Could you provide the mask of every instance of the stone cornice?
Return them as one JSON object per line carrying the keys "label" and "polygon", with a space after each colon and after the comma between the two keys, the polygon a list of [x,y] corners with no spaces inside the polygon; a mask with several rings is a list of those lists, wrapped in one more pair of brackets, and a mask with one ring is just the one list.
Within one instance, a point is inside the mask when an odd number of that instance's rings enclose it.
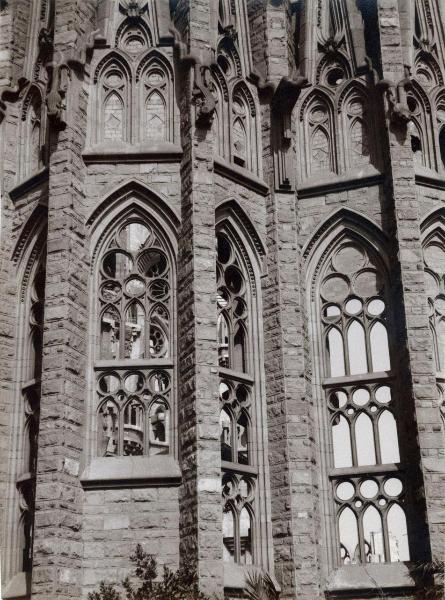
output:
{"label": "stone cornice", "polygon": [[119,143],[112,146],[109,144],[100,144],[86,148],[82,154],[83,159],[86,164],[103,163],[120,163],[151,162],[155,163],[164,162],[179,162],[182,158],[183,151],[181,147],[175,144],[167,142],[151,145],[147,144],[127,144]]}
{"label": "stone cornice", "polygon": [[214,169],[216,173],[233,181],[265,197],[269,192],[269,186],[261,179],[249,171],[239,167],[222,159],[221,157],[214,157]]}

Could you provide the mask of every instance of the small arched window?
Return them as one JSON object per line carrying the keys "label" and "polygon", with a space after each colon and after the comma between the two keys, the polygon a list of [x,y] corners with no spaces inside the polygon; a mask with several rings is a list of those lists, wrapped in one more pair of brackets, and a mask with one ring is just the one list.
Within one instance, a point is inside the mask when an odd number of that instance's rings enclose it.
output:
{"label": "small arched window", "polygon": [[308,176],[315,175],[326,175],[335,172],[335,161],[333,149],[333,124],[331,111],[324,98],[316,96],[309,102],[308,107],[304,110],[303,119],[306,132],[306,138],[308,141],[306,153],[306,170]]}
{"label": "small arched window", "polygon": [[238,85],[234,90],[231,106],[231,158],[234,163],[242,167],[258,173],[259,158],[257,142],[258,129],[255,104],[249,91]]}
{"label": "small arched window", "polygon": [[114,54],[103,59],[96,69],[94,79],[96,86],[97,118],[94,122],[95,126],[91,133],[92,141],[112,144],[118,142],[130,142],[131,102],[131,87],[130,72],[122,57]]}
{"label": "small arched window", "polygon": [[136,215],[120,224],[110,237],[99,257],[97,267],[97,318],[99,341],[97,349],[96,374],[98,403],[97,422],[97,451],[100,456],[134,455],[168,453],[170,445],[170,416],[172,397],[173,365],[170,358],[172,351],[173,274],[170,253],[155,226]]}
{"label": "small arched window", "polygon": [[[405,495],[405,481],[400,455],[394,398],[397,388],[397,375],[392,369],[388,336],[390,325],[390,289],[385,267],[379,256],[364,243],[345,235],[329,252],[317,270],[319,296],[317,321],[319,334],[323,338],[324,360],[320,367],[326,398],[322,400],[329,431],[326,441],[330,456],[329,479],[332,485],[337,521],[333,531],[337,539],[337,564],[351,564],[371,562],[391,562],[407,559],[408,548],[406,523],[402,506]],[[398,502],[395,516],[388,520],[388,508],[394,500]],[[372,476],[377,465],[379,477]],[[403,520],[399,514],[399,507],[403,514]]]}
{"label": "small arched window", "polygon": [[346,167],[351,168],[363,166],[372,162],[370,133],[368,128],[371,116],[369,112],[369,108],[367,99],[364,94],[360,91],[354,89],[343,102],[344,111],[343,115],[345,130],[347,132],[346,141]]}
{"label": "small arched window", "polygon": [[27,177],[37,172],[43,164],[42,155],[42,151],[44,143],[44,134],[42,122],[42,103],[40,95],[35,89],[30,91],[28,95],[25,99],[22,114],[22,119],[24,126],[24,134],[22,139],[21,166],[23,170],[23,176]]}
{"label": "small arched window", "polygon": [[174,142],[174,105],[173,72],[170,64],[167,59],[155,49],[142,58],[136,70],[136,78],[139,104],[141,113],[140,118],[136,118],[135,129],[139,131],[139,141],[144,142],[160,143],[168,141]]}

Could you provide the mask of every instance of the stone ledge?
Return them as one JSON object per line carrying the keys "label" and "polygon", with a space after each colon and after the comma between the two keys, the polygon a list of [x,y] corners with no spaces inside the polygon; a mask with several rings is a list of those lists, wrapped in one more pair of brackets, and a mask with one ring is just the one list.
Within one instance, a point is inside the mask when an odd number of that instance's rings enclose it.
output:
{"label": "stone ledge", "polygon": [[379,185],[383,183],[384,179],[384,175],[379,171],[370,165],[364,169],[353,171],[345,175],[340,176],[333,174],[327,177],[311,178],[297,185],[297,192],[298,198],[309,198],[332,193]]}
{"label": "stone ledge", "polygon": [[220,157],[214,157],[214,167],[215,173],[227,178],[265,197],[269,192],[269,187],[263,180],[248,170],[226,161]]}
{"label": "stone ledge", "polygon": [[145,143],[139,144],[120,143],[108,144],[99,144],[86,148],[81,155],[86,164],[99,163],[110,163],[147,162],[179,162],[182,158],[183,152],[181,147],[170,142],[163,142],[156,144],[149,144]]}
{"label": "stone ledge", "polygon": [[24,598],[28,598],[30,593],[31,585],[31,574],[24,572],[16,573],[8,583],[4,591],[0,594],[0,598],[5,599],[11,600],[13,599],[18,600]]}
{"label": "stone ledge", "polygon": [[98,489],[144,487],[179,486],[181,482],[181,474],[178,463],[171,455],[155,455],[149,456],[99,457],[93,458],[82,474],[80,479],[82,486],[86,489]]}
{"label": "stone ledge", "polygon": [[445,190],[445,178],[436,171],[431,170],[424,167],[416,167],[415,174],[415,180],[416,184],[421,186],[428,187],[441,190]]}
{"label": "stone ledge", "polygon": [[42,183],[48,182],[49,176],[49,171],[48,167],[44,167],[36,172],[26,179],[22,181],[16,186],[9,191],[10,198],[14,201],[38,186]]}
{"label": "stone ledge", "polygon": [[[261,574],[265,571],[259,567],[235,564],[231,563],[224,563],[224,588],[226,591],[231,590],[244,590],[246,586],[246,575],[249,573],[255,574],[253,573]],[[273,575],[269,573],[270,576],[277,592],[281,592],[281,588],[278,582]]]}
{"label": "stone ledge", "polygon": [[411,589],[415,587],[415,583],[409,572],[408,566],[402,562],[388,563],[383,564],[369,563],[365,565],[349,565],[336,569],[330,576],[327,581],[326,590],[331,594],[337,594],[340,596],[349,592],[355,592],[389,590]]}

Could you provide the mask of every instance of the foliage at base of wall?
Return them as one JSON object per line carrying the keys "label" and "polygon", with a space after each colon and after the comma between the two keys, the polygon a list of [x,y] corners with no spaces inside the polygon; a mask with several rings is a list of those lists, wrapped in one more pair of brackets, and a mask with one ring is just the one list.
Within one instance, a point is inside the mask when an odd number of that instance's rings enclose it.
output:
{"label": "foliage at base of wall", "polygon": [[138,585],[131,582],[130,578],[126,578],[119,587],[123,588],[123,592],[119,591],[118,585],[101,582],[98,590],[89,594],[87,600],[210,600],[210,598],[198,590],[198,581],[196,572],[190,564],[185,564],[175,572],[164,566],[161,580],[157,581],[158,570],[156,558],[142,549],[141,545],[137,545],[134,554],[130,556],[130,560],[135,566],[135,574],[140,583]]}

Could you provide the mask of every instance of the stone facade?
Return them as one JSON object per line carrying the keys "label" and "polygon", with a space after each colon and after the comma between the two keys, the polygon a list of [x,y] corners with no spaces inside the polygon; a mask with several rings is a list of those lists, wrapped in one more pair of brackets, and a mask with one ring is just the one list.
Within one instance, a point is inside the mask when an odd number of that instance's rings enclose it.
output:
{"label": "stone facade", "polygon": [[253,569],[270,574],[282,598],[424,598],[433,581],[415,574],[417,565],[445,556],[444,472],[445,324],[445,8],[442,0],[174,0],[2,0],[0,7],[0,149],[1,153],[0,270],[0,509],[2,598],[83,599],[102,581],[121,581],[130,571],[129,557],[137,543],[174,569],[187,557],[196,565],[201,589],[219,599],[243,597],[246,574]]}

